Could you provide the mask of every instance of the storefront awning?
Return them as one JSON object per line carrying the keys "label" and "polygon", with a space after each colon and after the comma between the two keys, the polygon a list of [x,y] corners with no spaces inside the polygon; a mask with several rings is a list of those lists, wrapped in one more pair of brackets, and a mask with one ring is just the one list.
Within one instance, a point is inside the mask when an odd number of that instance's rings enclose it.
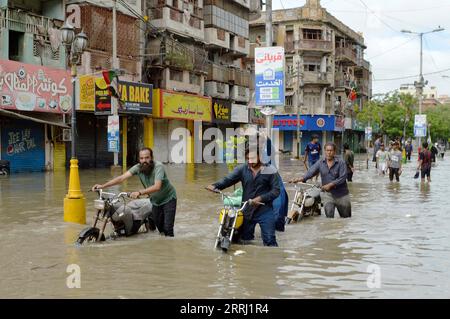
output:
{"label": "storefront awning", "polygon": [[55,122],[37,118],[30,116],[3,109],[0,109],[0,115],[17,118],[21,119],[28,120],[44,124],[47,124],[55,126],[59,126],[65,128],[70,128],[70,126],[62,122]]}

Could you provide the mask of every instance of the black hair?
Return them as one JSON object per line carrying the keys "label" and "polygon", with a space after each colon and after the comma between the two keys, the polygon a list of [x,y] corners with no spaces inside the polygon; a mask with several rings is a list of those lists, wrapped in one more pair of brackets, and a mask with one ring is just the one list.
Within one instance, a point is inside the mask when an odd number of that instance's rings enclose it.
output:
{"label": "black hair", "polygon": [[428,142],[423,142],[422,145],[424,148],[428,148]]}
{"label": "black hair", "polygon": [[333,147],[333,150],[336,151],[337,147],[335,143],[331,142],[327,142],[325,145],[324,149],[327,150],[325,149],[329,146]]}
{"label": "black hair", "polygon": [[153,150],[151,148],[147,147],[144,147],[140,149],[139,152],[139,153],[145,151],[149,151],[152,161],[153,159]]}
{"label": "black hair", "polygon": [[315,135],[312,135],[311,140],[318,139],[319,139],[319,136],[317,134],[313,134]]}
{"label": "black hair", "polygon": [[344,150],[348,150],[349,148],[349,147],[348,143],[346,143],[343,145],[344,149]]}

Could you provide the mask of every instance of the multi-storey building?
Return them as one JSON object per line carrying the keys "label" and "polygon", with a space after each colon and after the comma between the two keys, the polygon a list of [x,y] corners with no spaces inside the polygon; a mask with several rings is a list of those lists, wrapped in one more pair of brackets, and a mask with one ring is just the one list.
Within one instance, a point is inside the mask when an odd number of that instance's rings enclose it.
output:
{"label": "multi-storey building", "polygon": [[[121,5],[122,1],[104,0],[67,0],[66,5],[66,21],[75,27],[76,32],[83,30],[88,38],[88,47],[77,63],[78,77],[75,95],[77,108],[77,133],[76,137],[77,155],[80,168],[97,167],[108,167],[114,164],[114,158],[113,153],[108,151],[108,141],[107,137],[108,115],[111,115],[111,97],[102,97],[101,104],[110,108],[100,108],[96,92],[100,92],[98,82],[102,80],[102,70],[121,69],[120,81],[135,83],[141,82],[142,77],[141,48],[141,39],[143,34],[138,17],[142,12],[140,0],[131,1],[127,0],[123,1],[128,7]],[[137,150],[145,144],[145,127],[152,115],[149,109],[147,113],[141,109],[131,112],[126,109],[120,108],[118,112],[120,120],[120,141],[119,164],[135,163],[138,157]],[[113,7],[116,3],[116,28],[115,33],[117,41],[117,64],[113,64]]]}
{"label": "multi-storey building", "polygon": [[[364,101],[368,100],[371,94],[371,72],[369,62],[364,60],[363,53],[366,47],[362,35],[352,30],[321,7],[319,0],[307,0],[303,7],[291,9],[273,11],[273,37],[274,41],[271,45],[281,46],[285,47],[286,83],[286,105],[278,110],[280,115],[275,117],[274,127],[279,127],[281,131],[280,149],[296,152],[297,143],[295,131],[297,124],[297,107],[302,115],[300,123],[302,127],[301,149],[303,150],[313,134],[320,134],[322,142],[333,141],[342,146],[342,136],[355,150],[358,145],[362,145],[363,133],[354,131],[354,108],[361,108]],[[265,12],[260,18],[251,22],[250,36],[251,44],[251,53],[247,62],[252,63],[255,47],[269,45],[265,43]],[[357,92],[357,99],[352,101],[349,97],[352,89]],[[279,120],[289,120],[286,125],[281,125]]]}
{"label": "multi-storey building", "polygon": [[[192,136],[200,136],[208,127],[219,127],[225,135],[227,127],[234,127],[248,122],[248,112],[247,105],[250,99],[250,72],[245,69],[242,59],[249,54],[249,13],[259,10],[259,2],[242,0],[147,0],[145,9],[150,21],[151,31],[146,40],[144,70],[145,80],[155,86],[155,109],[153,122],[154,136],[154,147],[158,149],[157,159],[166,162],[175,161],[172,151],[177,142],[176,128],[187,128]],[[187,144],[188,154],[182,161],[193,160],[195,154],[201,154],[203,144],[191,141]]]}
{"label": "multi-storey building", "polygon": [[66,50],[60,43],[59,37],[60,29],[64,22],[64,10],[63,1],[45,1],[1,0],[0,6],[0,159],[9,161],[11,166],[11,172],[30,171],[40,171],[60,166],[64,167],[65,157],[65,146],[61,138],[63,128],[69,127],[64,123],[64,117],[71,107],[71,98],[72,88],[70,78],[70,73],[65,70],[66,60]]}

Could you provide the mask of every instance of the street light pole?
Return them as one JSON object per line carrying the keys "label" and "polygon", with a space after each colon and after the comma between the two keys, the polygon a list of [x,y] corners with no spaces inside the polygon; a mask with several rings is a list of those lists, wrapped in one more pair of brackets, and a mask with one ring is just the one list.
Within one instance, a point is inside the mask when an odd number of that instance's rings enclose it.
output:
{"label": "street light pole", "polygon": [[[415,34],[420,36],[420,69],[419,82],[414,83],[418,97],[419,103],[419,115],[423,114],[422,113],[423,97],[423,91],[424,87],[429,83],[426,81],[424,81],[423,72],[423,36],[427,34],[436,32],[440,32],[445,30],[444,28],[438,27],[438,28],[431,31],[417,33],[419,32],[413,32],[409,30],[401,30],[402,33],[406,33]],[[421,147],[421,137],[418,137],[419,146],[418,149]]]}
{"label": "street light pole", "polygon": [[85,198],[81,191],[78,167],[78,161],[76,157],[76,105],[75,101],[76,91],[77,62],[86,48],[88,39],[85,33],[81,32],[75,36],[74,28],[66,22],[64,26],[61,29],[61,33],[62,41],[70,53],[69,54],[69,63],[71,67],[71,76],[73,89],[72,104],[71,133],[71,152],[70,169],[68,193],[64,199],[64,221],[82,224],[86,224],[86,215]]}

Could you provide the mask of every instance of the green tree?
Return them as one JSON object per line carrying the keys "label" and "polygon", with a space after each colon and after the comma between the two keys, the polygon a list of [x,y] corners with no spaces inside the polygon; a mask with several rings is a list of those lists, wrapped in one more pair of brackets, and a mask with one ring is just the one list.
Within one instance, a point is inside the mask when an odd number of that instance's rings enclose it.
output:
{"label": "green tree", "polygon": [[441,139],[446,140],[450,139],[450,105],[439,105],[428,109],[425,113],[427,116],[427,121],[430,126],[430,130],[432,141],[434,142]]}

